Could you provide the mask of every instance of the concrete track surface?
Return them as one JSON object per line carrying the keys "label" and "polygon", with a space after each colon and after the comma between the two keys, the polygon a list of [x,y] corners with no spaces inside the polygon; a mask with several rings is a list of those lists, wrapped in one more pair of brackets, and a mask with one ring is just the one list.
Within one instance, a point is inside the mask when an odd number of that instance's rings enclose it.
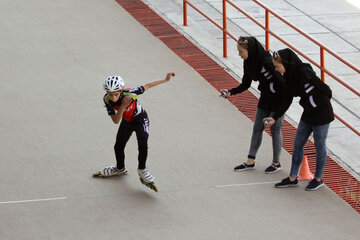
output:
{"label": "concrete track surface", "polygon": [[[0,240],[55,239],[218,239],[360,239],[360,215],[326,187],[314,192],[304,192],[305,182],[301,182],[299,187],[288,189],[274,189],[274,183],[287,175],[290,165],[290,155],[283,151],[281,159],[283,170],[271,175],[265,175],[264,170],[270,163],[272,154],[270,137],[265,134],[258,158],[256,170],[236,174],[232,169],[246,158],[253,123],[241,114],[234,106],[218,97],[218,92],[185,63],[112,0],[77,0],[47,1],[1,0],[0,17],[0,110],[1,155],[0,168]],[[91,173],[115,162],[113,146],[117,129],[108,116],[102,102],[102,83],[108,75],[119,74],[124,78],[128,87],[135,87],[164,77],[170,70],[177,74],[172,81],[149,90],[139,97],[139,101],[149,113],[150,125],[148,168],[155,178],[160,193],[155,193],[141,184],[136,173],[137,159],[137,144],[133,135],[126,149],[128,175],[109,179],[93,179]]]}

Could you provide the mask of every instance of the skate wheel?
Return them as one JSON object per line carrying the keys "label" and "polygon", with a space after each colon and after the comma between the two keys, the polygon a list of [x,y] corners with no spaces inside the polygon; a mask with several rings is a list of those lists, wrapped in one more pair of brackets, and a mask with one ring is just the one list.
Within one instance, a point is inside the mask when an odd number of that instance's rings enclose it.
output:
{"label": "skate wheel", "polygon": [[156,192],[158,192],[158,189],[156,185],[154,184],[150,185],[152,186],[151,189],[152,189]]}
{"label": "skate wheel", "polygon": [[140,179],[141,183],[148,187],[156,192],[158,192],[158,188],[156,186],[153,182],[151,183],[146,183],[141,177]]}
{"label": "skate wheel", "polygon": [[102,172],[97,172],[92,175],[94,177],[98,177],[102,176],[101,173]]}

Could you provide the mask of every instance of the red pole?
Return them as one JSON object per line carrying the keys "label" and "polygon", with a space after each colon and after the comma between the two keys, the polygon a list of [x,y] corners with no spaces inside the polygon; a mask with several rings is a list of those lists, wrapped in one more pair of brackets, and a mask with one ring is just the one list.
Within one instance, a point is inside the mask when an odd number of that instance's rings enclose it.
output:
{"label": "red pole", "polygon": [[324,83],[325,81],[325,71],[323,70],[325,66],[325,52],[323,48],[321,46],[320,48],[320,58],[321,74],[321,79]]}
{"label": "red pole", "polygon": [[269,51],[270,47],[269,46],[269,35],[270,35],[268,31],[269,29],[269,14],[268,10],[265,10],[265,50],[268,51]]}
{"label": "red pole", "polygon": [[186,0],[183,0],[183,25],[186,26],[187,26],[187,9]]}
{"label": "red pole", "polygon": [[223,57],[226,58],[227,56],[227,24],[226,7],[226,0],[223,0],[223,6],[222,4],[223,10]]}

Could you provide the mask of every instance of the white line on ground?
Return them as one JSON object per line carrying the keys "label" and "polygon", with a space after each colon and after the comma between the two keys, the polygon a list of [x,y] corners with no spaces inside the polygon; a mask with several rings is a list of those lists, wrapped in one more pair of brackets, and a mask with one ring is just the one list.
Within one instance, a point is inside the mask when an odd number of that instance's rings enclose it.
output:
{"label": "white line on ground", "polygon": [[245,186],[259,185],[268,184],[274,184],[278,182],[259,182],[257,183],[251,183],[237,184],[221,185],[215,186],[218,188],[232,187]]}
{"label": "white line on ground", "polygon": [[0,202],[0,206],[2,204],[6,204],[23,203],[36,202],[49,201],[64,200],[68,199],[65,197],[59,197],[55,198],[48,198],[40,199],[26,200],[10,201],[4,202]]}

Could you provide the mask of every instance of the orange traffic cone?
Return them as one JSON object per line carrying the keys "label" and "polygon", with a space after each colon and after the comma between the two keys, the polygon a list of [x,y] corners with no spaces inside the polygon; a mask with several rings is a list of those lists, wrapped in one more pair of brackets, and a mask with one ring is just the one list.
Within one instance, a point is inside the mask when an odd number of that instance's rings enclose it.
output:
{"label": "orange traffic cone", "polygon": [[310,171],[307,158],[305,155],[303,158],[303,160],[301,164],[299,173],[298,178],[298,180],[302,181],[305,180],[312,180],[313,178],[313,177]]}

